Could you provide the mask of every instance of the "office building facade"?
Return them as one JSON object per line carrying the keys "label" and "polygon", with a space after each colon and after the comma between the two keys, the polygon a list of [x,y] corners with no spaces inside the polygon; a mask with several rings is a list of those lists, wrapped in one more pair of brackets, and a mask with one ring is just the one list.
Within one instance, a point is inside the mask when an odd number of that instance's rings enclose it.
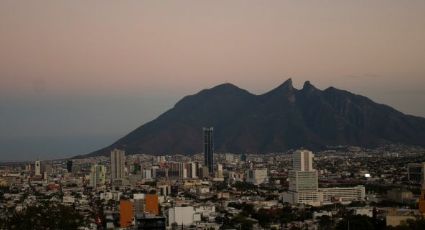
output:
{"label": "office building facade", "polygon": [[208,170],[210,175],[214,175],[214,142],[213,127],[209,127],[211,128],[203,128],[204,144],[204,165],[208,167]]}
{"label": "office building facade", "polygon": [[96,188],[104,185],[106,181],[106,167],[102,165],[98,165],[96,164],[91,167],[90,178],[90,186],[94,188]]}
{"label": "office building facade", "polygon": [[117,184],[121,183],[124,178],[125,174],[125,151],[117,149],[115,149],[111,151],[111,181],[113,184]]}

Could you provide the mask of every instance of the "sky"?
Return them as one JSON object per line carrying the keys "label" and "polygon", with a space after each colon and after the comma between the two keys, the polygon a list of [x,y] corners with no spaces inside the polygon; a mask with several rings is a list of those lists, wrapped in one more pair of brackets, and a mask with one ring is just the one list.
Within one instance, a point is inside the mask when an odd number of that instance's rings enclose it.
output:
{"label": "sky", "polygon": [[0,4],[0,161],[12,161],[61,158],[91,152],[109,144],[170,108],[182,97],[222,83],[229,82],[260,95],[291,77],[298,88],[307,80],[322,89],[332,86],[366,96],[377,102],[389,105],[405,113],[425,117],[425,0],[354,0],[350,1],[330,0],[315,1],[299,0],[288,1],[280,0],[258,1],[243,0],[221,1],[167,1],[47,0],[32,1],[2,0]]}

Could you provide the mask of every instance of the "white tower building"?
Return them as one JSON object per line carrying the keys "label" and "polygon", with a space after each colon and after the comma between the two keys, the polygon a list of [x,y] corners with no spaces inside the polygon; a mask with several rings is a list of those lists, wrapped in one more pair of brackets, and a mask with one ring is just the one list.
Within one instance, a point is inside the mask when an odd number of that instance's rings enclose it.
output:
{"label": "white tower building", "polygon": [[289,192],[284,200],[291,203],[301,203],[316,206],[320,205],[321,199],[322,201],[321,195],[318,190],[318,173],[313,167],[313,152],[306,150],[298,150],[293,153],[292,157],[293,165],[293,169],[289,171]]}
{"label": "white tower building", "polygon": [[35,176],[41,176],[41,164],[39,160],[35,161]]}
{"label": "white tower building", "polygon": [[125,174],[125,151],[117,149],[115,149],[111,151],[111,182],[117,184],[121,184],[124,178]]}
{"label": "white tower building", "polygon": [[305,150],[298,150],[294,152],[292,156],[293,160],[293,170],[296,171],[313,171],[313,159],[314,155],[311,151]]}
{"label": "white tower building", "polygon": [[106,167],[102,165],[98,165],[96,164],[91,167],[90,180],[90,186],[94,188],[97,188],[98,186],[102,186],[105,184],[106,178]]}

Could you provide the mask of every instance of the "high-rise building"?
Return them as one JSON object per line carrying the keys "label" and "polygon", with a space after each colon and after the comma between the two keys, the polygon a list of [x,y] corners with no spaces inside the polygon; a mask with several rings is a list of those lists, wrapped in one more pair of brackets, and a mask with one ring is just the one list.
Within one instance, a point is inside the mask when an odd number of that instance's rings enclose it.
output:
{"label": "high-rise building", "polygon": [[223,165],[221,164],[217,164],[217,167],[216,178],[223,178]]}
{"label": "high-rise building", "polygon": [[167,162],[168,172],[168,177],[174,179],[183,179],[187,177],[187,170],[185,167],[185,163],[181,162]]}
{"label": "high-rise building", "polygon": [[69,174],[70,173],[72,172],[73,162],[72,160],[68,160],[66,163],[66,167]]}
{"label": "high-rise building", "polygon": [[188,163],[187,164],[187,174],[189,178],[197,178],[198,176],[198,162],[190,162]]}
{"label": "high-rise building", "polygon": [[41,164],[39,160],[35,161],[35,176],[41,176]]}
{"label": "high-rise building", "polygon": [[307,150],[298,150],[294,152],[292,156],[293,160],[293,170],[296,171],[313,171],[313,158],[314,156],[312,152]]}
{"label": "high-rise building", "polygon": [[115,184],[123,183],[122,182],[123,178],[124,180],[125,172],[125,151],[117,149],[115,149],[111,151],[111,182]]}
{"label": "high-rise building", "polygon": [[298,150],[293,153],[292,157],[293,165],[293,169],[289,171],[289,176],[288,174],[289,182],[289,192],[287,196],[286,200],[291,203],[301,203],[316,206],[320,205],[321,199],[322,201],[321,195],[318,190],[318,175],[317,171],[313,167],[313,154],[311,151],[303,150]]}
{"label": "high-rise building", "polygon": [[102,165],[98,165],[96,164],[91,167],[90,180],[90,186],[94,188],[96,188],[105,184],[106,180],[106,167]]}
{"label": "high-rise building", "polygon": [[214,144],[213,131],[213,127],[209,127],[211,128],[203,128],[204,142],[204,165],[208,167],[209,173],[210,175],[214,175]]}

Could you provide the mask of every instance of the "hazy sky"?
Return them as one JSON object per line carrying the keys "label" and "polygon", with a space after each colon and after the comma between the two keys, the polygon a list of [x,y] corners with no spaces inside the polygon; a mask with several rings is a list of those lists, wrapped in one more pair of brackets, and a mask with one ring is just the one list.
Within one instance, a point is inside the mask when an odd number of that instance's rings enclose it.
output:
{"label": "hazy sky", "polygon": [[230,82],[255,93],[263,93],[291,77],[299,88],[306,79],[322,89],[331,85],[367,96],[380,103],[388,104],[403,112],[425,117],[425,0],[384,0],[258,1],[237,0],[227,1],[91,1],[65,0],[37,1],[1,0],[0,5],[0,161],[55,158],[90,152],[108,144],[171,107],[183,96],[225,82]]}

